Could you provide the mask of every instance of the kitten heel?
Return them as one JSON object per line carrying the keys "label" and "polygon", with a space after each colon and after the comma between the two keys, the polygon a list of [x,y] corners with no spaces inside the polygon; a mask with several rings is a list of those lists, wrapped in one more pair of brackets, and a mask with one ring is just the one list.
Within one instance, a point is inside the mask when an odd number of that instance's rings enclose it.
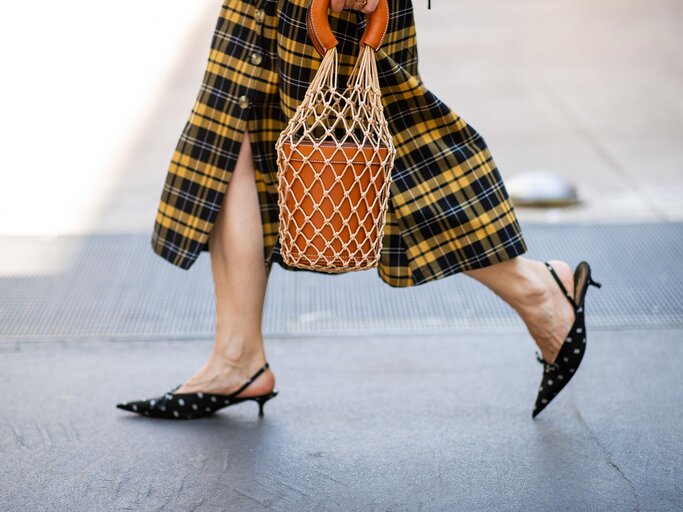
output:
{"label": "kitten heel", "polygon": [[274,391],[267,395],[255,397],[252,397],[253,400],[257,401],[257,402],[259,406],[259,416],[262,417],[264,416],[264,411],[263,409],[266,402],[278,394],[278,391],[274,390]]}

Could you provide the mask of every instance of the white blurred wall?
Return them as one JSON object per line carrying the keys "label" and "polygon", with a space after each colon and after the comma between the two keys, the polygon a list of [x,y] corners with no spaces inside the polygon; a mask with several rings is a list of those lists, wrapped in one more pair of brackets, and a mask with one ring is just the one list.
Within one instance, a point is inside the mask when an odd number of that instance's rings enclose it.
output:
{"label": "white blurred wall", "polygon": [[[43,234],[88,232],[94,219],[93,214],[115,181],[114,172],[136,132],[152,107],[179,54],[198,23],[207,18],[215,20],[220,3],[215,0],[119,0],[112,2],[88,0],[24,0],[19,2],[4,2],[0,10],[0,63],[3,77],[0,83],[0,136],[2,155],[0,162],[0,234]],[[208,47],[212,31],[201,31]]]}

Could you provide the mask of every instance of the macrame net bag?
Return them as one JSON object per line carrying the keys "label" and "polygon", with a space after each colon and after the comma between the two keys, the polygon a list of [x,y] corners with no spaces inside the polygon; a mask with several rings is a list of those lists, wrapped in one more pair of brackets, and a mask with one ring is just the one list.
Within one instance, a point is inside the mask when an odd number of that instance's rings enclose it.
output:
{"label": "macrame net bag", "polygon": [[302,102],[277,140],[279,227],[282,261],[289,266],[322,272],[335,273],[362,270],[378,266],[387,211],[392,169],[396,152],[383,111],[375,54],[382,42],[388,25],[388,1],[381,0],[377,9],[366,18],[368,22],[360,44],[360,52],[343,90],[339,90],[337,82],[338,66],[337,41],[330,28],[328,14],[330,0],[312,0],[307,13],[308,31],[314,45],[323,58]]}

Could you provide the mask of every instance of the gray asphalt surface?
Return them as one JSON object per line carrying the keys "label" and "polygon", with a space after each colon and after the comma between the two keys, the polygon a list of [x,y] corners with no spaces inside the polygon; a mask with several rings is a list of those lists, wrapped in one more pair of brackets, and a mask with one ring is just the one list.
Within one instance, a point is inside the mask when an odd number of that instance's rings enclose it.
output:
{"label": "gray asphalt surface", "polygon": [[557,399],[534,421],[530,415],[541,374],[530,338],[522,335],[474,335],[413,337],[269,339],[266,350],[281,393],[265,405],[265,416],[259,420],[255,402],[231,406],[206,419],[184,421],[154,420],[116,409],[116,402],[159,395],[184,379],[205,359],[209,341],[145,342],[1,343],[0,364],[2,379],[0,438],[2,457],[0,509],[6,511],[143,510],[317,511],[484,510],[611,510],[674,511],[682,509],[683,395],[679,364],[683,355],[682,330],[605,332],[589,330],[589,347],[581,370]]}

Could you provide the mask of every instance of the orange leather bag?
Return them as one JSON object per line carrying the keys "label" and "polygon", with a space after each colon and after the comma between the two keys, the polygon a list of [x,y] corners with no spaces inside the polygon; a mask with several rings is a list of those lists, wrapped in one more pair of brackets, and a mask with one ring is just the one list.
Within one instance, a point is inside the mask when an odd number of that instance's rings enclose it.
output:
{"label": "orange leather bag", "polygon": [[312,0],[307,13],[308,31],[315,47],[322,56],[322,61],[302,101],[276,142],[278,171],[278,201],[280,212],[279,231],[282,259],[287,265],[310,270],[333,273],[362,270],[378,266],[380,257],[393,165],[396,152],[383,111],[375,54],[380,47],[387,30],[389,17],[388,0],[381,0],[376,10],[367,16],[366,29],[360,41],[359,56],[342,91],[337,86],[337,41],[330,27],[328,15],[331,0]]}

